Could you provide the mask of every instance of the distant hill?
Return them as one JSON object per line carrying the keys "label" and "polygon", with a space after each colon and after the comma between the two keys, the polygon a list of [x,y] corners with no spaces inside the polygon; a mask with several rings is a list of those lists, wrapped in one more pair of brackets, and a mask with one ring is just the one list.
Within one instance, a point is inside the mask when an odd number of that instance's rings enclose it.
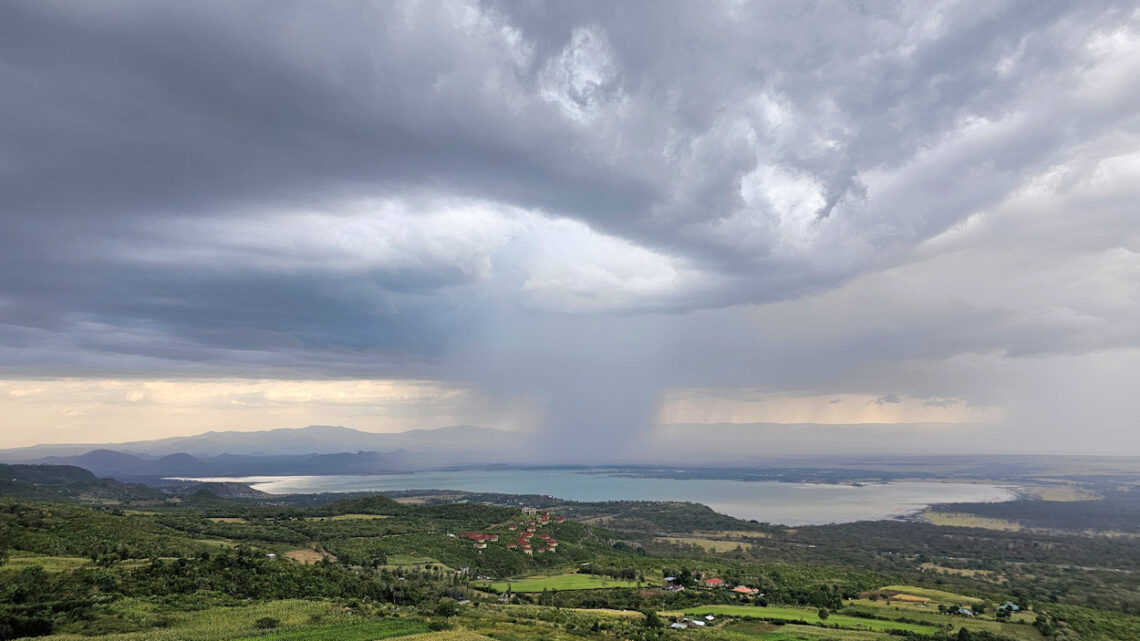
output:
{"label": "distant hill", "polygon": [[119,469],[129,469],[134,463],[122,457],[129,455],[149,460],[174,454],[188,455],[199,459],[221,455],[276,456],[323,454],[341,454],[349,452],[388,452],[403,450],[412,458],[430,459],[441,465],[525,462],[537,443],[537,436],[477,426],[458,426],[429,430],[414,430],[396,433],[371,433],[344,427],[319,425],[295,429],[280,429],[246,432],[233,431],[219,432],[213,431],[193,436],[110,444],[55,444],[0,450],[0,462],[66,461],[73,465],[71,457],[87,456],[101,450],[109,450],[121,456],[117,461],[102,453],[82,461],[102,469],[112,464]]}
{"label": "distant hill", "polygon": [[127,475],[141,473],[149,466],[151,462],[136,456],[108,449],[97,449],[85,453],[79,456],[63,457],[54,456],[41,459],[36,462],[48,465],[60,465],[81,467],[96,474],[106,474],[112,471]]}
{"label": "distant hill", "polygon": [[88,470],[73,466],[59,465],[0,464],[0,496],[34,500],[88,499],[149,500],[165,498],[160,492],[140,484],[130,484],[107,478],[99,478]]}
{"label": "distant hill", "polygon": [[[157,490],[140,483],[126,483],[110,478],[100,478],[89,470],[69,465],[15,464],[0,464],[0,496],[28,500],[72,502],[77,501],[141,501],[146,502],[163,501],[177,496],[192,497],[259,499],[269,496],[244,484],[238,483],[174,483]],[[115,459],[100,453],[100,457],[92,457],[88,460],[108,461]],[[186,461],[184,457],[177,458]]]}
{"label": "distant hill", "polygon": [[157,459],[149,459],[110,450],[99,449],[74,457],[48,457],[42,460],[43,464],[58,466],[73,466],[87,470],[96,475],[127,479],[139,479],[157,477],[217,477],[221,476],[357,474],[399,473],[424,468],[429,461],[421,461],[405,451],[291,455],[222,455],[198,458],[184,453],[171,454]]}

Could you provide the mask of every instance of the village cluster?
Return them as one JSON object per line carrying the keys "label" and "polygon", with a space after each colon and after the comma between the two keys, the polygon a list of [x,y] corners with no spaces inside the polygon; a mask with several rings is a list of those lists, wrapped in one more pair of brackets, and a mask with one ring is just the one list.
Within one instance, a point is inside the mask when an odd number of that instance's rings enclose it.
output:
{"label": "village cluster", "polygon": [[[676,577],[664,577],[664,587],[665,591],[675,592],[684,591],[685,587],[679,581]],[[723,579],[717,578],[708,578],[703,581],[703,587],[713,589],[726,589],[728,584]],[[732,592],[748,596],[757,596],[761,592],[757,589],[742,585],[731,588]]]}
{"label": "village cluster", "polygon": [[[506,543],[506,549],[517,549],[528,555],[555,551],[559,541],[549,534],[538,530],[553,523],[562,523],[566,520],[564,516],[553,516],[548,512],[538,513],[537,508],[523,508],[523,515],[505,523],[501,523],[488,528],[488,532],[464,532],[457,535],[449,534],[451,536],[471,540],[475,548],[481,550],[487,548],[488,544],[499,541],[499,535],[492,530],[504,528],[509,532],[520,532],[514,539]],[[532,543],[537,539],[538,543]]]}

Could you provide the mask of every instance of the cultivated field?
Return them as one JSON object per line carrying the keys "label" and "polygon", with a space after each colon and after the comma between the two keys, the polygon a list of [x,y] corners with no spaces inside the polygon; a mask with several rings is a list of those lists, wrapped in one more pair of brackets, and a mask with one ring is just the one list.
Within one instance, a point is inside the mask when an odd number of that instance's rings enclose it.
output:
{"label": "cultivated field", "polygon": [[285,557],[304,564],[313,564],[322,561],[327,555],[312,548],[302,548],[286,551],[284,554]]}
{"label": "cultivated field", "polygon": [[925,609],[916,604],[892,602],[889,606],[883,601],[871,601],[864,599],[858,599],[850,602],[852,609],[862,610],[877,617],[894,618],[904,618],[937,626],[948,625],[955,630],[964,627],[971,631],[983,631],[1022,641],[1040,641],[1043,637],[1037,629],[1030,625],[1020,625],[1015,622],[1023,619],[1031,623],[1035,614],[1014,615],[1014,623],[1002,623],[995,620],[989,614],[984,618],[969,618],[940,614],[935,606],[929,606]]}
{"label": "cultivated field", "polygon": [[739,547],[748,548],[752,547],[747,543],[736,541],[707,539],[695,537],[656,537],[656,540],[675,544],[694,545],[716,553],[731,552]]}
{"label": "cultivated field", "polygon": [[952,574],[960,576],[972,577],[977,576],[989,576],[993,574],[991,570],[972,569],[954,568],[942,566],[931,562],[925,562],[918,565],[919,569],[935,572],[943,572],[948,574]]}
{"label": "cultivated field", "polygon": [[741,620],[733,622],[724,628],[727,632],[746,635],[751,638],[766,641],[890,641],[899,637],[886,633],[869,631],[843,630],[813,626],[790,624],[777,624],[753,620]]}
{"label": "cultivated field", "polygon": [[633,587],[638,587],[638,583],[633,581],[617,580],[610,577],[585,574],[562,574],[564,575],[527,577],[509,582],[501,581],[490,583],[490,587],[500,592],[506,592],[509,587],[512,592],[520,593],[539,592],[546,590],[584,590],[608,588]]}
{"label": "cultivated field", "polygon": [[713,615],[772,620],[796,621],[811,624],[822,624],[846,629],[880,631],[899,630],[931,635],[939,629],[933,625],[907,623],[896,621],[887,621],[833,614],[825,620],[820,619],[816,609],[771,606],[767,607],[723,605],[707,605],[684,609],[686,615],[695,616]]}
{"label": "cultivated field", "polygon": [[880,592],[896,592],[902,595],[909,595],[924,598],[936,603],[942,603],[947,605],[971,603],[980,603],[982,599],[974,597],[938,590],[906,585],[889,585],[879,589]]}
{"label": "cultivated field", "polygon": [[333,521],[356,520],[361,520],[384,519],[391,518],[387,515],[369,514],[344,514],[325,517],[321,516],[307,517],[307,520],[314,521]]}
{"label": "cultivated field", "polygon": [[12,555],[5,564],[0,565],[0,571],[7,570],[20,570],[31,567],[42,567],[45,571],[54,572],[76,569],[88,564],[90,560],[85,558],[77,557],[53,556],[38,556]]}

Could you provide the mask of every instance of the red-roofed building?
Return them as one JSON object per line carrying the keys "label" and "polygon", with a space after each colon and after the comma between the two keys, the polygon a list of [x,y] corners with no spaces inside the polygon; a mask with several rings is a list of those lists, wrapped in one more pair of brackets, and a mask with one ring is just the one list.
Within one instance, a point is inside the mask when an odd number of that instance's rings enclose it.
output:
{"label": "red-roofed building", "polygon": [[725,583],[722,579],[716,578],[708,579],[705,582],[706,587],[717,588],[724,587]]}
{"label": "red-roofed building", "polygon": [[494,542],[498,540],[498,536],[494,534],[487,534],[476,532],[466,532],[458,535],[458,537],[468,539],[474,542],[476,547],[480,549],[485,549],[488,542]]}

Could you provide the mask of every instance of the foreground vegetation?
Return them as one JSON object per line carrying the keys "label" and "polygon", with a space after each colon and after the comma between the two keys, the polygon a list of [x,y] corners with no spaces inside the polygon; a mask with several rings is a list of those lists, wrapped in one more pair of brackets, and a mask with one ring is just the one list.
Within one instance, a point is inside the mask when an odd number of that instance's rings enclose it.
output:
{"label": "foreground vegetation", "polygon": [[[70,491],[85,478],[70,471],[48,492],[32,481],[10,480],[20,498],[0,498],[0,640],[27,637],[97,641],[357,640],[390,638],[523,640],[588,638],[650,640],[697,637],[726,640],[945,640],[1140,639],[1137,539],[1117,534],[1100,536],[1024,526],[1018,531],[900,522],[861,523],[792,529],[732,519],[693,504],[629,503],[571,504],[540,497],[481,497],[490,503],[421,501],[409,505],[381,496],[299,497],[278,503],[221,498],[206,491],[158,501],[145,490],[98,481],[99,501],[78,501]],[[1038,508],[1017,507],[984,518],[1042,514]],[[1075,522],[1099,511],[1069,500]],[[541,506],[537,514],[523,514],[519,502]],[[962,506],[948,506],[945,513],[974,514]],[[125,491],[115,502],[104,494]],[[38,481],[51,476],[35,469]]]}

